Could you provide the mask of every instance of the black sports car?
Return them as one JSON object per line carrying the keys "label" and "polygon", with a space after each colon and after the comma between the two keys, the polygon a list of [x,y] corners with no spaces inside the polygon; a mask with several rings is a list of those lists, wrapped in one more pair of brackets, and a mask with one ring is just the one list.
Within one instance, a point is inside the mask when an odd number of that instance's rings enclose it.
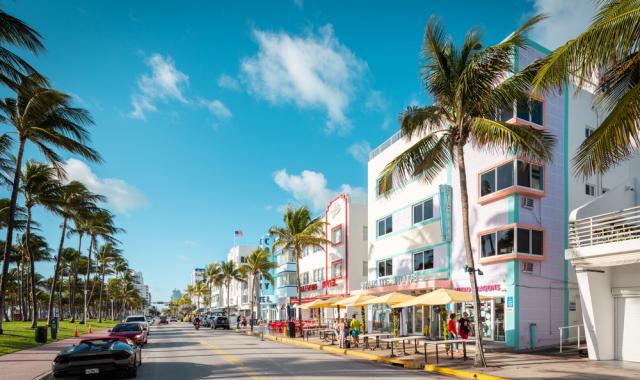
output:
{"label": "black sports car", "polygon": [[141,349],[129,339],[122,337],[97,337],[83,340],[78,344],[70,347],[58,353],[52,364],[52,372],[54,378],[83,376],[90,375],[124,373],[128,377],[132,378],[137,376],[137,370],[139,365],[141,365]]}

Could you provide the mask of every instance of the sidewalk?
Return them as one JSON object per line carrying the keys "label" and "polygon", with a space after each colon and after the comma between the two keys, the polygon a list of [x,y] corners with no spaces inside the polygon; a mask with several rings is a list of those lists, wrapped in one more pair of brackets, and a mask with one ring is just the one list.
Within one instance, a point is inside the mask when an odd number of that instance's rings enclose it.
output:
{"label": "sidewalk", "polygon": [[[300,338],[292,339],[286,338],[279,334],[265,335],[265,339],[276,340],[285,343],[315,349],[319,349],[341,355],[402,365],[406,368],[424,368],[428,371],[464,378],[482,378],[483,376],[507,379],[537,379],[541,378],[554,379],[609,379],[613,380],[640,379],[640,363],[635,363],[615,361],[591,361],[586,358],[580,358],[577,353],[571,354],[559,354],[555,352],[535,353],[489,352],[485,354],[489,367],[482,369],[473,368],[474,346],[468,345],[468,360],[462,360],[461,355],[455,354],[454,359],[446,358],[441,349],[439,364],[435,365],[435,350],[428,349],[429,364],[425,367],[424,359],[424,346],[417,347],[422,354],[415,354],[413,344],[406,346],[407,355],[402,354],[402,348],[397,346],[395,352],[398,357],[390,359],[391,352],[386,347],[374,350],[366,350],[361,347],[345,350],[315,337],[310,337],[308,341],[304,341]],[[237,332],[248,332],[244,329]],[[259,330],[253,334],[259,335]]]}
{"label": "sidewalk", "polygon": [[59,351],[78,342],[80,338],[107,334],[107,329],[94,331],[92,334],[84,334],[77,338],[71,338],[54,342],[15,352],[0,356],[0,377],[4,380],[24,380],[39,379],[48,373],[51,368],[51,363]]}

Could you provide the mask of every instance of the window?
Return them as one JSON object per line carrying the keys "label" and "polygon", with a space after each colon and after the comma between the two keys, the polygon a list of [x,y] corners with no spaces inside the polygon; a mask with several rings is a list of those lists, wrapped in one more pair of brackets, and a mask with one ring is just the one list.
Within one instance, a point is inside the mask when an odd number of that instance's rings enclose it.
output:
{"label": "window", "polygon": [[516,103],[516,114],[517,118],[537,124],[542,126],[544,121],[544,103],[539,100],[531,98],[526,99],[519,99]]}
{"label": "window", "polygon": [[296,278],[296,273],[294,272],[283,272],[278,275],[277,280],[277,285],[278,287],[291,286],[296,286],[297,281]]}
{"label": "window", "polygon": [[585,184],[585,192],[586,194],[591,196],[595,196],[595,186],[591,184]]}
{"label": "window", "polygon": [[[498,191],[506,189],[515,185],[542,191],[544,190],[543,167],[539,165],[532,164],[521,160],[514,160],[485,172],[480,175],[480,195],[485,196]],[[514,182],[514,167],[516,170]]]}
{"label": "window", "polygon": [[367,261],[363,261],[362,264],[362,274],[365,279],[368,275],[368,263]]}
{"label": "window", "polygon": [[320,282],[324,280],[324,269],[322,268],[317,269],[313,270],[313,282]]}
{"label": "window", "polygon": [[377,179],[376,184],[377,194],[378,196],[382,195],[387,192],[391,191],[393,188],[393,182],[392,177],[387,177],[385,182],[385,177],[382,177]]}
{"label": "window", "polygon": [[609,189],[605,187],[602,187],[602,194],[605,194],[608,190],[609,192]]}
{"label": "window", "polygon": [[489,257],[499,255],[510,254],[515,253],[542,256],[544,252],[544,237],[543,231],[533,229],[518,227],[514,227],[482,235],[480,236],[481,251],[481,258]]}
{"label": "window", "polygon": [[417,223],[433,218],[433,202],[432,198],[427,200],[423,202],[413,206],[413,224]]}
{"label": "window", "polygon": [[338,278],[342,277],[342,260],[338,260],[340,261],[336,261],[331,264],[331,278]]}
{"label": "window", "polygon": [[309,283],[310,275],[309,277],[309,272],[306,272],[302,273],[301,283],[304,285]]}
{"label": "window", "polygon": [[336,245],[342,243],[342,226],[339,226],[331,230],[331,240],[332,244]]}
{"label": "window", "polygon": [[246,263],[246,257],[242,256],[240,258],[240,263]]}
{"label": "window", "polygon": [[388,216],[388,217],[382,219],[377,222],[378,224],[378,236],[382,236],[392,232],[393,231],[392,222],[392,216]]}
{"label": "window", "polygon": [[587,138],[591,136],[595,131],[596,130],[592,128],[587,126],[585,129],[585,138]]}
{"label": "window", "polygon": [[368,239],[368,226],[364,225],[366,226],[363,226],[363,241],[367,241]]}
{"label": "window", "polygon": [[393,272],[393,268],[392,259],[387,259],[378,262],[378,278],[382,277],[391,276]]}
{"label": "window", "polygon": [[432,269],[434,265],[433,258],[433,250],[426,250],[422,251],[413,253],[413,264],[414,262],[413,271],[419,271],[428,269]]}

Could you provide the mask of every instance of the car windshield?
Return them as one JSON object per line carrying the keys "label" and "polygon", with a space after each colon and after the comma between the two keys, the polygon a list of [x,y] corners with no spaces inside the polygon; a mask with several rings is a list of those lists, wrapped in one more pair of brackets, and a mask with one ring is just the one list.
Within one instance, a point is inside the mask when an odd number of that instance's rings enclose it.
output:
{"label": "car windshield", "polygon": [[146,322],[145,317],[128,317],[127,319],[126,317],[126,322]]}
{"label": "car windshield", "polygon": [[119,324],[115,326],[112,330],[112,332],[128,332],[141,331],[141,328],[139,324],[135,323],[128,323],[124,324]]}
{"label": "car windshield", "polygon": [[100,350],[105,349],[112,345],[118,339],[97,339],[93,340],[82,341],[75,349],[83,351],[86,350],[92,351],[93,350]]}

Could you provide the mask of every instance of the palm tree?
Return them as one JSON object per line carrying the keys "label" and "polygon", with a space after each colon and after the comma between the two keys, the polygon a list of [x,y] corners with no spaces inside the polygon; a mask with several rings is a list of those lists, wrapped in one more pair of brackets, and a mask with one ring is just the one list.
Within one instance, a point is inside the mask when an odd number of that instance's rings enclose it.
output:
{"label": "palm tree", "polygon": [[109,267],[114,261],[115,263],[116,258],[121,257],[122,250],[117,248],[111,243],[106,243],[99,249],[96,255],[96,260],[100,266],[100,277],[101,275],[100,284],[99,298],[98,309],[98,322],[101,323],[102,321],[102,298],[104,287],[105,274],[112,271]]}
{"label": "palm tree", "polygon": [[[312,218],[309,209],[304,206],[294,209],[290,204],[283,215],[284,227],[271,226],[270,234],[275,236],[275,240],[273,244],[272,250],[282,250],[282,252],[290,252],[294,255],[296,262],[296,271],[297,291],[298,305],[302,304],[302,298],[300,274],[300,260],[305,249],[312,247],[321,247],[329,242],[324,237],[324,228],[326,223],[322,221],[320,217]],[[300,326],[302,326],[302,314],[300,311],[298,315]]]}
{"label": "palm tree", "polygon": [[247,278],[251,277],[251,331],[253,331],[254,308],[254,304],[259,295],[260,283],[259,281],[261,277],[273,284],[274,280],[270,272],[273,269],[278,265],[271,261],[269,252],[263,248],[256,248],[247,258],[245,263],[241,265],[240,270],[244,273]]}
{"label": "palm tree", "polygon": [[222,262],[221,266],[222,280],[224,286],[226,290],[227,306],[227,316],[230,317],[230,295],[229,290],[232,280],[243,281],[243,276],[239,269],[233,260]]}
{"label": "palm tree", "polygon": [[209,306],[211,306],[212,299],[213,287],[221,287],[223,279],[222,278],[221,266],[217,261],[208,265],[205,269],[205,274],[209,292]]}
{"label": "palm tree", "polygon": [[106,242],[111,243],[117,243],[118,241],[114,236],[115,234],[125,231],[115,226],[113,221],[114,215],[108,211],[103,209],[99,209],[93,212],[89,218],[88,233],[90,237],[90,242],[88,254],[88,261],[86,269],[84,288],[84,309],[82,321],[80,323],[85,323],[87,319],[87,311],[89,299],[88,294],[88,287],[91,268],[91,258],[93,247],[97,245],[97,238],[99,237]]}
{"label": "palm tree", "polygon": [[[50,210],[55,210],[58,206],[62,197],[62,186],[56,175],[55,171],[51,166],[35,161],[28,161],[21,179],[22,183],[21,187],[25,198],[25,207],[27,215],[25,233],[25,241],[31,241],[30,237],[32,216],[32,208],[36,205],[41,205]],[[34,278],[35,274],[35,257],[30,251],[30,244],[25,244],[26,251],[30,264],[32,307],[32,328],[37,327],[37,295]]]}
{"label": "palm tree", "polygon": [[204,282],[198,282],[195,287],[195,294],[197,301],[197,308],[201,307],[200,306],[200,299],[205,297],[204,296],[208,293],[208,285]]}
{"label": "palm tree", "polygon": [[[16,98],[6,98],[0,102],[1,120],[13,126],[18,137],[18,152],[16,156],[15,170],[12,187],[5,247],[3,256],[2,279],[0,283],[0,314],[4,313],[4,302],[6,286],[6,274],[8,270],[9,249],[12,245],[15,214],[20,185],[21,169],[25,146],[27,142],[34,143],[46,159],[59,173],[63,174],[62,159],[52,148],[58,148],[71,153],[79,155],[93,161],[100,161],[100,157],[97,152],[86,145],[88,138],[88,132],[84,126],[92,124],[92,120],[86,110],[72,106],[68,95],[41,85],[35,77],[31,75],[22,79],[16,89]],[[0,320],[0,335],[2,332],[2,325]]]}
{"label": "palm tree", "polygon": [[640,145],[640,53],[638,49],[640,42],[640,36],[637,32],[637,26],[640,22],[640,2],[636,0],[625,1],[599,0],[600,7],[588,29],[574,39],[570,40],[543,59],[543,64],[534,80],[535,89],[540,92],[565,88],[574,83],[581,87],[588,85],[595,79],[595,106],[603,111],[607,115],[593,134],[584,140],[573,159],[576,174],[586,177],[596,174],[604,174],[607,170],[632,157]]}
{"label": "palm tree", "polygon": [[54,292],[57,282],[68,224],[69,219],[73,218],[76,214],[89,212],[96,209],[95,203],[99,201],[104,201],[104,197],[93,193],[88,190],[85,185],[78,181],[72,181],[62,187],[55,212],[62,216],[63,220],[61,227],[61,232],[57,258],[53,274],[53,278],[48,308],[47,324],[50,324],[51,318],[53,318],[53,308]]}
{"label": "palm tree", "polygon": [[[547,132],[520,125],[511,124],[493,120],[497,110],[512,107],[514,102],[530,90],[530,83],[537,66],[530,66],[508,77],[509,71],[513,69],[512,59],[515,50],[525,46],[526,40],[523,34],[543,18],[538,15],[525,23],[505,40],[493,46],[482,47],[479,31],[471,29],[467,34],[462,47],[456,49],[451,38],[446,38],[444,29],[438,20],[431,18],[426,29],[423,48],[424,63],[422,75],[426,89],[433,100],[433,105],[421,107],[410,107],[400,115],[401,133],[408,140],[417,137],[418,141],[388,164],[382,174],[384,189],[389,189],[391,183],[400,186],[411,178],[420,178],[430,183],[450,163],[457,164],[459,179],[463,235],[467,266],[474,299],[474,314],[479,316],[480,306],[476,278],[476,271],[469,230],[469,207],[464,149],[470,143],[477,149],[506,153],[516,151],[522,156],[543,161],[551,159],[555,138]],[[481,335],[476,333],[476,366],[485,366]],[[476,331],[480,331],[480,318],[475,318]]]}
{"label": "palm tree", "polygon": [[[12,45],[26,50],[34,54],[44,51],[44,47],[42,43],[42,36],[36,31],[20,20],[0,10],[0,80],[6,85],[11,88],[15,88],[17,81],[26,74],[35,74],[39,76],[34,68],[21,58],[10,51],[3,45]],[[44,79],[40,77],[41,82]]]}

